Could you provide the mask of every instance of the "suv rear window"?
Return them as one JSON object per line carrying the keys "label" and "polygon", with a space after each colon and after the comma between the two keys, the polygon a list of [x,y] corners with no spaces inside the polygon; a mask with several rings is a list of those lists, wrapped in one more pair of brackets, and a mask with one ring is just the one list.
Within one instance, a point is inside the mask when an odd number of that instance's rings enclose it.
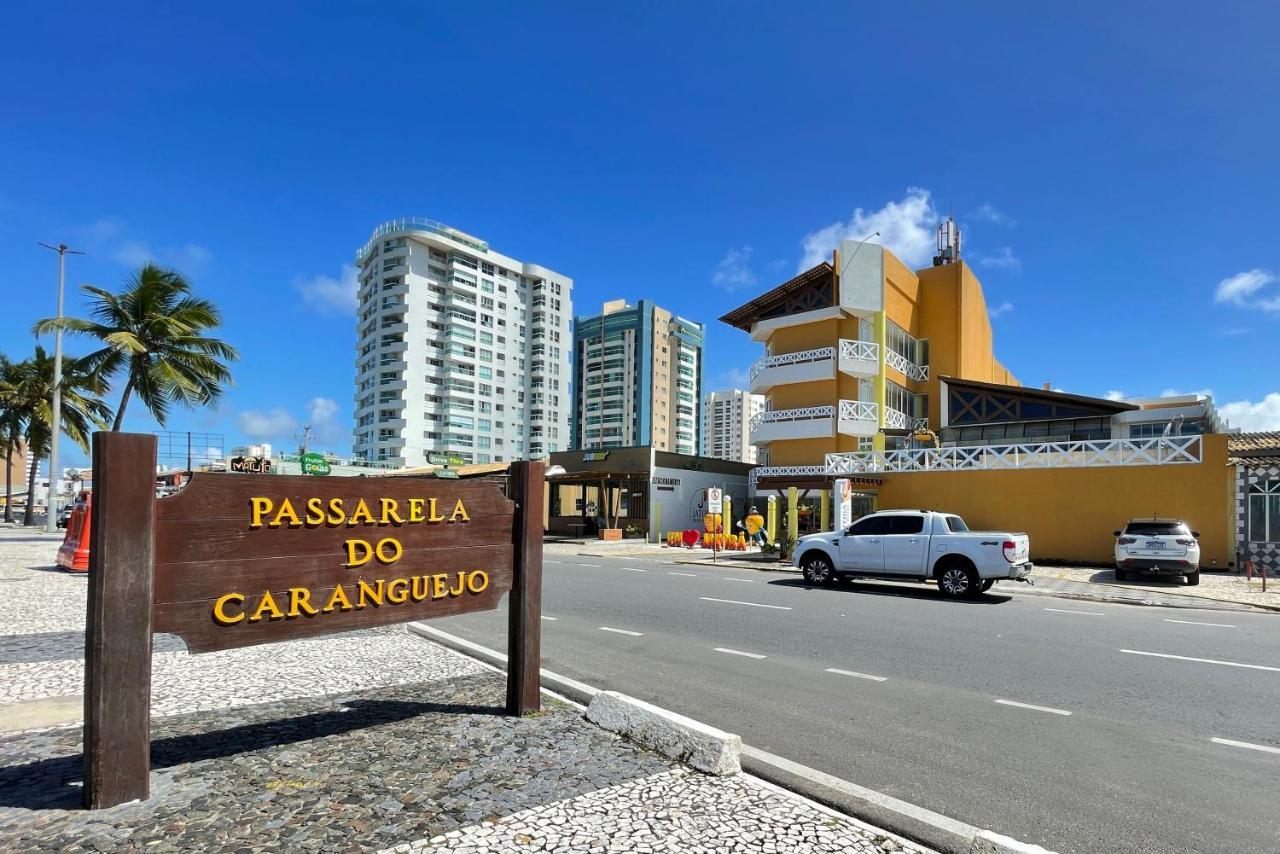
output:
{"label": "suv rear window", "polygon": [[1131,522],[1127,524],[1124,533],[1129,535],[1146,536],[1168,536],[1189,535],[1190,531],[1184,523],[1178,522]]}

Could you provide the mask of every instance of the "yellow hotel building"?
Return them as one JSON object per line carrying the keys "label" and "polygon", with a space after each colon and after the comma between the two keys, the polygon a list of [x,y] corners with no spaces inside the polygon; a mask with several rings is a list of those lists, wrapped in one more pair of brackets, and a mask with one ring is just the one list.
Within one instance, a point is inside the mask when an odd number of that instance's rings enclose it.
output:
{"label": "yellow hotel building", "polygon": [[751,494],[778,504],[788,531],[830,530],[833,481],[846,477],[863,497],[861,511],[905,507],[960,512],[974,529],[1023,530],[1032,536],[1033,558],[1101,562],[1111,560],[1114,531],[1130,518],[1153,515],[1182,517],[1200,531],[1204,569],[1228,567],[1235,554],[1233,506],[1223,427],[1208,397],[1118,402],[1023,386],[996,356],[987,305],[977,275],[960,257],[958,229],[949,221],[939,227],[939,250],[932,267],[913,271],[882,245],[844,240],[831,258],[725,314],[721,320],[749,334],[766,352],[750,369],[750,391],[766,396],[766,410],[752,421],[751,442],[758,447],[760,467],[754,470]]}

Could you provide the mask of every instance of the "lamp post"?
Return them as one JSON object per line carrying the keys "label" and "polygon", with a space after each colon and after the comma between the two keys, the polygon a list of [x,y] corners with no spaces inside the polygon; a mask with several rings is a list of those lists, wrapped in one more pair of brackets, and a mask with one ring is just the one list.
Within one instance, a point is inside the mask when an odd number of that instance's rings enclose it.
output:
{"label": "lamp post", "polygon": [[[57,532],[57,486],[59,479],[57,471],[59,460],[58,449],[61,426],[61,391],[60,387],[62,368],[62,330],[59,326],[55,331],[54,377],[53,379],[51,439],[49,463],[49,482],[46,509],[45,531],[52,533]],[[57,252],[59,256],[59,268],[57,298],[57,320],[61,320],[63,316],[64,287],[65,277],[65,260],[67,254],[84,255],[84,251],[72,250],[64,242],[55,246],[41,242],[40,246]],[[29,496],[29,500],[34,500],[34,496]]]}

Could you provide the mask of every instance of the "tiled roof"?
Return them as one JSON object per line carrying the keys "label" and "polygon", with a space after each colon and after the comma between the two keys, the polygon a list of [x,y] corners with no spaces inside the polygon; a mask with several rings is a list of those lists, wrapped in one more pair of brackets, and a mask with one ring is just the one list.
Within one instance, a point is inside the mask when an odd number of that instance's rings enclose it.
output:
{"label": "tiled roof", "polygon": [[1232,434],[1228,435],[1228,449],[1229,463],[1247,465],[1280,465],[1280,431],[1259,432]]}
{"label": "tiled roof", "polygon": [[823,262],[801,273],[764,294],[729,312],[721,317],[721,321],[746,331],[750,331],[751,324],[758,315],[790,294],[826,277],[834,273],[834,266],[829,262]]}

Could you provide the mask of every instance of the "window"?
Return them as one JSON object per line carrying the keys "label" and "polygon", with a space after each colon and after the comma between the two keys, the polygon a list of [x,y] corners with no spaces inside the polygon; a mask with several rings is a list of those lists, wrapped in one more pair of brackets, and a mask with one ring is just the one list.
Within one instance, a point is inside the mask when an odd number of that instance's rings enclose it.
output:
{"label": "window", "polygon": [[945,519],[948,529],[952,533],[965,533],[969,530],[965,522],[959,516],[947,516]]}
{"label": "window", "polygon": [[890,528],[889,533],[895,535],[905,535],[920,534],[923,530],[924,517],[921,515],[902,515],[890,517]]}
{"label": "window", "polygon": [[1191,532],[1185,524],[1181,522],[1146,521],[1144,522],[1131,522],[1127,524],[1124,533],[1130,535],[1150,537],[1159,536],[1189,536]]}
{"label": "window", "polygon": [[1248,542],[1273,542],[1280,541],[1280,480],[1260,481],[1252,485],[1249,497],[1249,521]]}
{"label": "window", "polygon": [[870,535],[884,535],[890,532],[891,517],[881,516],[872,516],[860,520],[848,529],[847,535],[853,536]]}

